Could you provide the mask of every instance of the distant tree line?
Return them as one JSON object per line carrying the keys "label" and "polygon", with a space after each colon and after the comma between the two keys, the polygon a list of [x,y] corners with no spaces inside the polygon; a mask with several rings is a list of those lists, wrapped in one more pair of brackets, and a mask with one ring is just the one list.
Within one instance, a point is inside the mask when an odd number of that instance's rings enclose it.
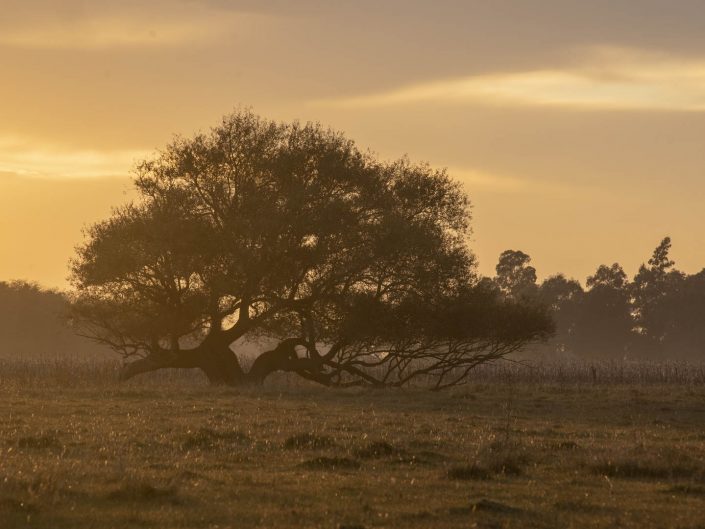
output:
{"label": "distant tree line", "polygon": [[561,274],[552,276],[539,283],[530,257],[521,251],[509,250],[502,253],[496,268],[497,276],[493,279],[487,279],[509,299],[539,303],[549,307],[556,327],[553,339],[532,349],[554,358],[679,360],[702,360],[705,356],[705,269],[695,274],[689,275],[676,269],[674,261],[670,259],[671,238],[666,237],[659,244],[646,264],[642,264],[631,281],[620,264],[602,265],[586,280],[585,289],[576,279],[569,279]]}
{"label": "distant tree line", "polygon": [[70,304],[66,294],[56,290],[45,289],[36,284],[24,281],[0,282],[0,359],[19,358],[31,360],[65,359],[107,358],[108,349],[97,345],[91,340],[77,335],[72,328],[70,318]]}

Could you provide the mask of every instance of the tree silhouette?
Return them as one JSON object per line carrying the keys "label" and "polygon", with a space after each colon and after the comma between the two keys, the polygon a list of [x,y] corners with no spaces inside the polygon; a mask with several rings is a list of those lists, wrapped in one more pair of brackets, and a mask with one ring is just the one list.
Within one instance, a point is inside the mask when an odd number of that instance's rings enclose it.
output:
{"label": "tree silhouette", "polygon": [[538,300],[549,308],[555,324],[555,334],[551,340],[540,348],[545,352],[549,352],[551,356],[571,356],[576,354],[576,327],[579,323],[580,317],[580,303],[584,294],[583,290],[579,282],[573,279],[568,279],[561,274],[549,277],[542,282],[537,292]]}
{"label": "tree silhouette", "polygon": [[625,288],[628,282],[626,274],[621,266],[617,263],[614,263],[610,266],[604,265],[600,265],[594,275],[587,277],[586,284],[589,288],[602,287],[607,287],[615,289],[621,289]]}
{"label": "tree silhouette", "polygon": [[529,265],[531,260],[530,256],[521,251],[507,250],[500,255],[498,263],[496,266],[496,280],[499,287],[506,295],[512,299],[518,300],[524,297],[529,297],[536,294],[536,285],[537,277],[535,268]]}
{"label": "tree silhouette", "polygon": [[579,314],[574,333],[575,350],[578,355],[589,358],[622,358],[631,353],[635,337],[633,331],[634,324],[626,273],[617,262],[610,266],[600,265],[593,276],[588,277],[586,281],[588,288],[580,300]]}
{"label": "tree silhouette", "polygon": [[699,273],[671,281],[669,290],[658,305],[658,314],[662,321],[660,328],[662,333],[660,339],[661,355],[677,359],[702,359],[705,348],[705,327],[702,322],[705,314],[705,269]]}
{"label": "tree silhouette", "polygon": [[601,265],[593,276],[588,277],[586,283],[587,287],[585,291],[577,280],[567,278],[561,274],[550,277],[543,281],[536,292],[537,300],[549,307],[556,326],[555,335],[544,345],[538,347],[537,352],[560,358],[570,357],[588,359],[621,358],[632,353],[636,335],[633,331],[634,325],[630,300],[630,293],[625,272],[617,262],[610,266]]}
{"label": "tree silhouette", "polygon": [[643,339],[641,346],[646,354],[657,357],[662,357],[668,348],[669,334],[673,335],[674,300],[681,298],[685,280],[685,274],[673,268],[675,264],[669,257],[671,242],[670,237],[665,237],[656,248],[648,262],[648,266],[642,265],[634,278],[631,287],[637,329]]}
{"label": "tree silhouette", "polygon": [[[500,358],[551,331],[551,320],[541,308],[504,300],[476,276],[474,257],[466,245],[470,219],[468,198],[446,173],[404,159],[385,164],[364,153],[342,135],[313,124],[283,124],[265,120],[246,110],[229,115],[209,133],[175,140],[162,154],[139,165],[135,181],[141,199],[115,211],[112,217],[92,227],[72,266],[75,313],[84,333],[122,353],[127,361],[123,378],[162,368],[200,368],[213,383],[237,384],[263,381],[274,370],[290,371],[325,385],[402,385],[422,375],[438,389],[461,382],[475,365]],[[258,339],[274,346],[258,355],[246,373],[233,349],[244,339]]]}

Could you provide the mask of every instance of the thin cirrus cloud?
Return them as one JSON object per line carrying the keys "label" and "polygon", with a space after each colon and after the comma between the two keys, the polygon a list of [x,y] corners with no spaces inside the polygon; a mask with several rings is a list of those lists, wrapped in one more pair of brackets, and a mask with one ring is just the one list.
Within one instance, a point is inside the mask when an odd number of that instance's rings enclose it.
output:
{"label": "thin cirrus cloud", "polygon": [[125,15],[100,14],[69,20],[46,20],[31,24],[19,23],[13,26],[6,22],[0,32],[0,46],[10,48],[46,50],[99,50],[119,48],[131,48],[142,49],[156,47],[170,47],[190,44],[215,42],[234,29],[242,31],[248,27],[247,20],[255,15],[232,12],[228,13],[203,10],[186,15],[175,16],[170,19],[155,20],[149,17]]}
{"label": "thin cirrus cloud", "polygon": [[354,97],[323,100],[315,102],[327,106],[350,107],[377,107],[418,103],[479,103],[566,107],[591,109],[686,111],[695,112],[705,111],[705,60],[681,59],[663,55],[616,49],[599,49],[593,51],[573,66],[558,68],[544,68],[527,71],[483,75],[434,81],[412,85],[385,92]]}
{"label": "thin cirrus cloud", "polygon": [[464,185],[471,195],[479,191],[495,195],[514,195],[523,196],[530,195],[548,197],[559,199],[568,198],[575,198],[577,193],[584,198],[588,197],[606,199],[612,198],[612,194],[601,189],[582,183],[559,181],[548,181],[527,177],[510,176],[478,169],[465,167],[448,167],[448,173]]}
{"label": "thin cirrus cloud", "polygon": [[111,176],[127,174],[134,166],[136,162],[147,157],[149,153],[145,151],[133,150],[100,151],[92,150],[72,150],[50,145],[37,145],[21,138],[4,136],[0,138],[0,173],[7,173],[27,177],[56,178],[87,178]]}
{"label": "thin cirrus cloud", "polygon": [[496,192],[518,192],[525,191],[529,184],[524,180],[518,178],[495,174],[486,171],[462,167],[449,167],[448,172],[452,177],[458,180],[467,186],[474,189],[478,188]]}

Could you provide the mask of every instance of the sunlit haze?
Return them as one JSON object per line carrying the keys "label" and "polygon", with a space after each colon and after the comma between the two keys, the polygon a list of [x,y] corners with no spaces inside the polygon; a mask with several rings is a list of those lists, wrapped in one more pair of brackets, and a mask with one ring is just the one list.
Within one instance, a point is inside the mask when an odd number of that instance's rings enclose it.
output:
{"label": "sunlit haze", "polygon": [[136,162],[164,147],[176,133],[187,136],[216,124],[224,114],[245,106],[266,118],[320,122],[341,131],[385,160],[406,155],[443,168],[464,184],[473,203],[473,246],[483,274],[491,274],[502,250],[519,248],[531,256],[541,278],[560,272],[582,281],[602,263],[620,262],[631,276],[666,234],[673,239],[672,256],[680,269],[693,274],[705,266],[705,45],[705,2],[644,0],[631,2],[559,0],[513,1],[339,1],[160,0],[143,2],[4,0],[0,24],[0,62],[4,71],[0,91],[0,280],[29,279],[47,286],[67,287],[68,262],[86,227],[131,198],[130,173]]}

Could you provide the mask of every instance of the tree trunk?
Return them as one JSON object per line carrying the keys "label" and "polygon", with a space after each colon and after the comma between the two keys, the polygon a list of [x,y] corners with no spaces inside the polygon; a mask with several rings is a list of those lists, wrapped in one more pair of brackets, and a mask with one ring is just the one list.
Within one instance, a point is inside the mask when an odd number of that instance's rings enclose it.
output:
{"label": "tree trunk", "polygon": [[276,371],[290,371],[295,370],[294,366],[298,359],[296,352],[296,346],[304,343],[298,339],[287,339],[278,344],[275,349],[264,352],[255,359],[247,376],[253,383],[262,384],[269,375]]}
{"label": "tree trunk", "polygon": [[254,362],[250,370],[247,374],[247,378],[253,383],[262,384],[269,375],[276,371],[294,372],[304,378],[329,387],[332,383],[332,377],[330,373],[326,373],[321,358],[299,358],[296,351],[296,346],[308,346],[302,338],[291,338],[282,341],[275,349],[262,353]]}
{"label": "tree trunk", "polygon": [[238,386],[251,384],[260,385],[271,374],[277,371],[295,372],[304,378],[326,385],[331,383],[330,375],[324,374],[321,360],[306,358],[299,358],[296,352],[296,346],[305,345],[304,341],[298,338],[285,339],[273,349],[262,353],[256,358],[249,372],[245,373],[239,363],[237,357],[227,345],[206,342],[195,349],[175,352],[161,351],[126,365],[120,375],[120,380],[127,380],[140,374],[167,368],[198,368],[205,374],[211,384],[218,385]]}
{"label": "tree trunk", "polygon": [[237,386],[247,382],[247,378],[240,365],[236,355],[227,347],[205,343],[192,350],[179,351],[175,353],[163,351],[153,354],[124,366],[120,374],[120,379],[124,381],[140,374],[167,368],[182,368],[191,369],[198,368],[205,374],[211,384],[220,385]]}

